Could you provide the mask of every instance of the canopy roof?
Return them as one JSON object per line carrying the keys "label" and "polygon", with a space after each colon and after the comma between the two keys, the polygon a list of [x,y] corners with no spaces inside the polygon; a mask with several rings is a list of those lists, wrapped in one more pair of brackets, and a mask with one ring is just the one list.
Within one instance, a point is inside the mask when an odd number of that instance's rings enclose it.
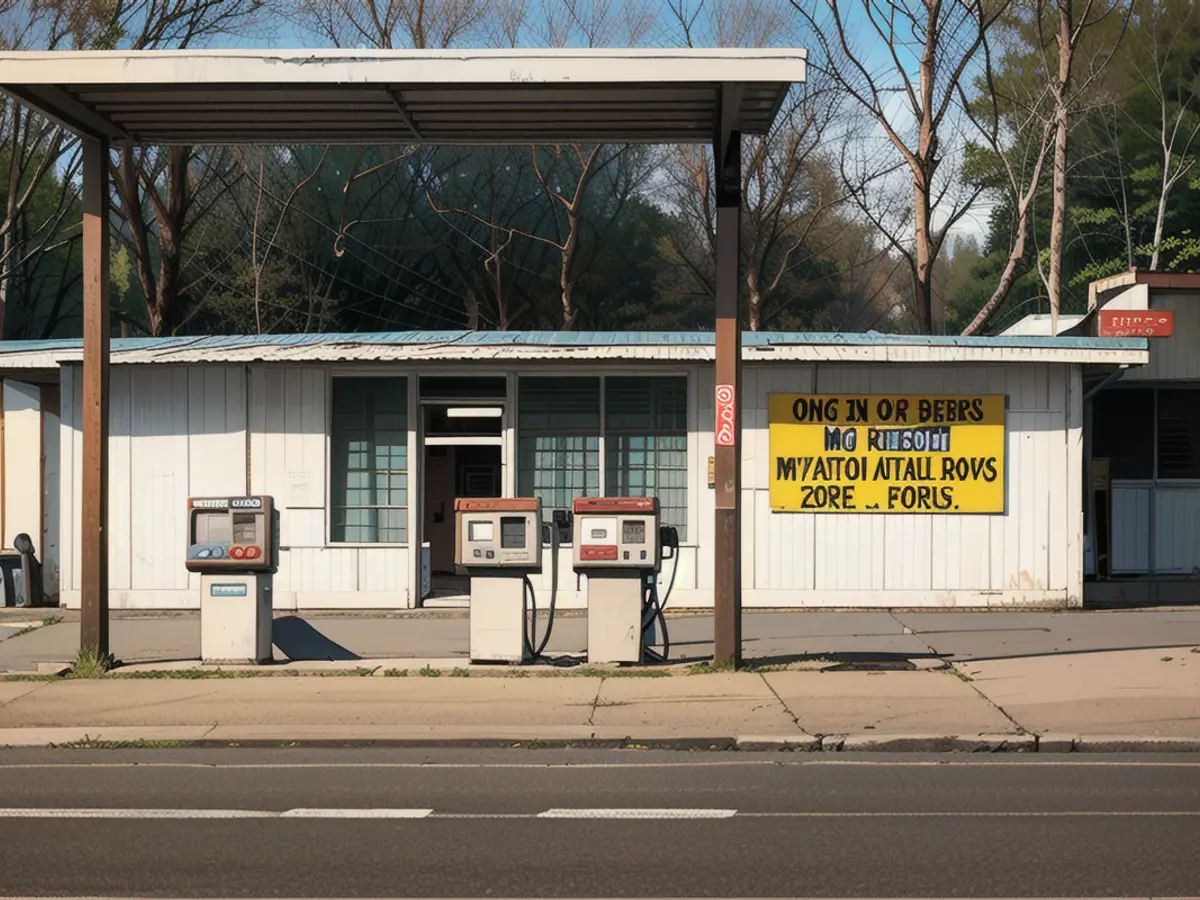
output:
{"label": "canopy roof", "polygon": [[805,79],[805,50],[622,50],[415,51],[319,50],[256,51],[0,52],[0,89],[80,134],[150,145],[186,144],[283,143],[496,145],[580,141],[711,143],[721,103],[732,103],[730,128],[760,134],[770,129],[790,86]]}

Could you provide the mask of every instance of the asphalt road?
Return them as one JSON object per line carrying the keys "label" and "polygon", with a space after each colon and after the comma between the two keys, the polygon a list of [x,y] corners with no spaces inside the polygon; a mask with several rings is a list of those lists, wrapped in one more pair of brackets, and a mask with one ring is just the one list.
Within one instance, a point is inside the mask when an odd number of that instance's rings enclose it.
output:
{"label": "asphalt road", "polygon": [[[1017,757],[817,757],[808,755],[516,750],[178,750],[160,751],[5,751],[0,754],[0,896],[335,897],[600,896],[1179,896],[1200,894],[1200,758],[1179,755],[1109,758],[1084,755],[1048,761]],[[655,818],[628,819],[630,809]]]}

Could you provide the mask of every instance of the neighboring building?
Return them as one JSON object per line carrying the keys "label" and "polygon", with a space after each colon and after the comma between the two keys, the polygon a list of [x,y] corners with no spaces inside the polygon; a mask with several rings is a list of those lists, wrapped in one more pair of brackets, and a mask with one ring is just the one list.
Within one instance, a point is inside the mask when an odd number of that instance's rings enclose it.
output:
{"label": "neighboring building", "polygon": [[[568,508],[575,496],[656,493],[682,543],[672,607],[712,605],[714,502],[709,463],[714,447],[714,354],[712,334],[484,333],[420,333],[116,340],[112,352],[110,447],[110,595],[112,608],[185,608],[199,605],[198,578],[183,567],[187,497],[253,493],[272,494],[280,514],[280,564],[274,587],[277,608],[410,608],[462,593],[463,583],[452,575],[454,497],[537,494],[547,510]],[[743,598],[747,607],[1071,607],[1083,599],[1084,384],[1147,361],[1145,340],[1060,337],[938,338],[869,334],[746,334],[742,394]],[[5,450],[5,509],[45,497],[41,543],[66,606],[80,603],[80,344],[70,341],[0,344],[7,417],[33,408],[42,425]],[[818,490],[801,492],[810,464],[821,455],[861,457],[862,478],[847,466],[848,492],[827,474]],[[833,423],[850,421],[897,450],[831,449]],[[560,602],[568,607],[583,603],[567,546],[560,551]],[[866,422],[856,409],[888,416],[897,399],[932,416]],[[962,455],[912,466],[909,440]],[[857,512],[782,511],[810,502],[828,507],[848,501]],[[47,457],[44,477],[34,483],[33,453]],[[894,501],[921,512],[869,512]],[[435,576],[424,585],[422,555]],[[61,390],[59,429],[53,399]],[[535,586],[548,588],[549,566]],[[822,402],[839,398],[841,413]]]}
{"label": "neighboring building", "polygon": [[1088,535],[1096,554],[1089,556],[1088,601],[1169,602],[1200,599],[1200,275],[1130,271],[1092,284],[1088,315],[1071,330],[1075,333],[1096,334],[1101,310],[1172,311],[1173,335],[1149,339],[1149,364],[1131,368],[1105,380],[1091,398],[1089,414],[1090,471],[1093,490],[1088,509]]}

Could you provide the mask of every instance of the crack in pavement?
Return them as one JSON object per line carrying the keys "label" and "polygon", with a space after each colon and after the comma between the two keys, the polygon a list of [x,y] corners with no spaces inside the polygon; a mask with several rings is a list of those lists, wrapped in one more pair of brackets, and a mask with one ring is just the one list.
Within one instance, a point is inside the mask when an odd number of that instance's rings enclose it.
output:
{"label": "crack in pavement", "polygon": [[[1030,732],[1001,706],[976,686],[973,680],[962,679],[966,685],[990,706],[997,711],[1018,730],[1019,734],[1030,734]],[[941,658],[941,654],[925,639],[922,633],[905,624],[894,612],[888,610],[888,615],[916,638],[936,657]],[[951,660],[947,660],[950,672],[970,678],[968,674],[959,670],[956,663]]]}
{"label": "crack in pavement", "polygon": [[596,693],[591,705],[591,711],[587,723],[590,726],[595,726],[594,717],[598,706],[603,685],[607,679],[604,675],[599,680]]}
{"label": "crack in pavement", "polygon": [[813,735],[803,726],[798,717],[790,708],[766,678],[766,673],[759,672],[758,675],[784,711],[792,720],[799,731],[803,734],[811,736]]}

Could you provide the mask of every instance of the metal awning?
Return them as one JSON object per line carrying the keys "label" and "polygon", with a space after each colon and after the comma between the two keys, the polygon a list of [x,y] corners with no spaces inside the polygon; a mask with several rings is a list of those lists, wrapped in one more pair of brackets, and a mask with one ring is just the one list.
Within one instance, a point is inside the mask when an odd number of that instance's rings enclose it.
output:
{"label": "metal awning", "polygon": [[725,87],[735,92],[730,128],[746,133],[765,133],[770,128],[791,85],[805,80],[806,55],[803,50],[621,50],[416,51],[316,50],[260,51],[0,52],[0,89],[80,134],[147,145],[275,143],[495,145],[568,142],[711,143]]}

